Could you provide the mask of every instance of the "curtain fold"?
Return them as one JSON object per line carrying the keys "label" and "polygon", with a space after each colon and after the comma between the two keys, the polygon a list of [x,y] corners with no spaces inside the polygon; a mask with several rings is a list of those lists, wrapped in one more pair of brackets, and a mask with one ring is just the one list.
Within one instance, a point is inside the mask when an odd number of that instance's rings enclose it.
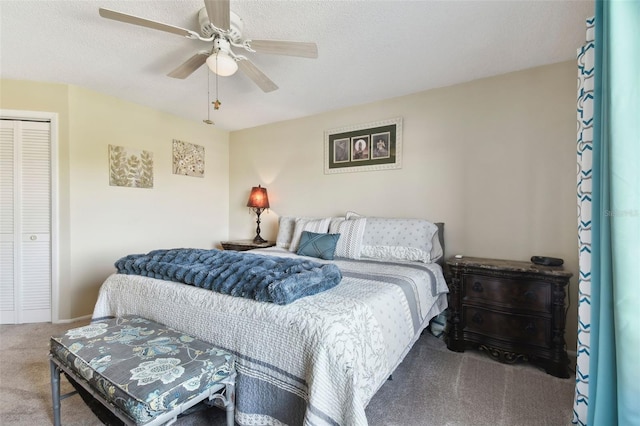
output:
{"label": "curtain fold", "polygon": [[[591,269],[590,302],[588,311],[579,309],[579,324],[589,329],[587,382],[588,390],[586,394],[580,383],[584,371],[580,371],[580,354],[576,382],[576,402],[574,406],[574,423],[594,425],[640,425],[640,363],[636,362],[640,348],[640,288],[635,268],[640,259],[640,2],[627,0],[598,1],[595,12],[595,66],[593,155],[591,201]],[[585,417],[579,401],[578,393],[589,408]]]}
{"label": "curtain fold", "polygon": [[610,210],[609,148],[610,140],[608,136],[610,115],[608,85],[609,77],[609,52],[606,46],[605,35],[610,24],[603,16],[605,6],[603,2],[596,2],[595,43],[594,129],[593,157],[592,220],[592,250],[591,341],[589,397],[588,424],[595,425],[618,425],[617,416],[616,356],[615,335],[613,320],[613,284],[611,266],[611,246],[610,236],[611,216],[604,213]]}

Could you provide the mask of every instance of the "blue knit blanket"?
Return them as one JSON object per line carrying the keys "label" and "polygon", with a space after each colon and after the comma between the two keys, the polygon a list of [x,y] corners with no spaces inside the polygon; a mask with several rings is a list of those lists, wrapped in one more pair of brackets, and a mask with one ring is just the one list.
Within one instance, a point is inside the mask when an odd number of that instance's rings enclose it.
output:
{"label": "blue knit blanket", "polygon": [[286,258],[232,251],[196,249],[165,249],[152,251],[146,254],[134,254],[123,257],[115,263],[118,273],[139,275],[188,284],[225,294],[284,305],[303,297],[319,293],[335,286],[341,281],[342,275],[338,267],[332,264],[321,264],[304,259]]}

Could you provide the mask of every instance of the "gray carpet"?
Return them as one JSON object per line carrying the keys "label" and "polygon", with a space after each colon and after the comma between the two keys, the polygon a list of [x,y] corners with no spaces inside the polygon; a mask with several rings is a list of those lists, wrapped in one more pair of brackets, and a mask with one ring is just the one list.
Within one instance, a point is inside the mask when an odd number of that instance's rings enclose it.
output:
{"label": "gray carpet", "polygon": [[[469,351],[461,354],[448,351],[443,342],[426,333],[419,340],[393,375],[393,380],[387,381],[373,398],[366,411],[370,426],[452,426],[456,425],[493,426],[533,425],[564,426],[571,423],[573,394],[575,378],[557,379],[528,364],[514,366],[501,364],[490,359],[484,353]],[[0,424],[5,425],[37,425],[52,424],[49,363],[47,358],[49,337],[85,323],[53,325],[43,324],[0,325]],[[75,395],[62,401],[62,425],[88,426],[101,424],[79,396]],[[224,425],[224,414],[221,410],[209,409],[178,419],[178,426]],[[62,392],[69,392],[73,388],[62,378]]]}

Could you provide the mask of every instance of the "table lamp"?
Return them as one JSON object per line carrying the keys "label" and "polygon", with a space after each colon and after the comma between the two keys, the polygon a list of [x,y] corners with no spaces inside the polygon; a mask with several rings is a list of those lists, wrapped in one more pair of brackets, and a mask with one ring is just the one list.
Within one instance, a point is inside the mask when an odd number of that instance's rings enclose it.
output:
{"label": "table lamp", "polygon": [[256,213],[257,217],[257,222],[256,235],[254,239],[253,238],[254,243],[264,243],[267,241],[260,237],[260,216],[264,210],[269,208],[269,202],[266,188],[262,188],[259,184],[258,187],[253,187],[250,194],[247,204],[247,207],[250,207]]}

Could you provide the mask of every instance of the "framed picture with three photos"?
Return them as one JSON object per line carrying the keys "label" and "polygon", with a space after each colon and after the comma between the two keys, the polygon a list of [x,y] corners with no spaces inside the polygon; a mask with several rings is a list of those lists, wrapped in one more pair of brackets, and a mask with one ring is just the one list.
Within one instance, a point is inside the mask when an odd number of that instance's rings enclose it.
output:
{"label": "framed picture with three photos", "polygon": [[356,125],[325,131],[324,144],[324,152],[325,156],[324,169],[324,174],[366,171],[396,169],[401,168],[402,152],[402,118],[397,118]]}

